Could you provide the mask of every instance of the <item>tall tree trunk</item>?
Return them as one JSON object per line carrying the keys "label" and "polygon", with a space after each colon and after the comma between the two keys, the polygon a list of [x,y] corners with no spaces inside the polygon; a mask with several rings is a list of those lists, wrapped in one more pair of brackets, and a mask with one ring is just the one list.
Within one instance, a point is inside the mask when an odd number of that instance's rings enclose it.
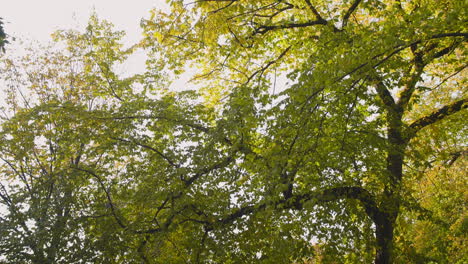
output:
{"label": "tall tree trunk", "polygon": [[394,243],[393,243],[395,223],[399,213],[400,205],[400,192],[403,173],[403,167],[404,153],[407,142],[403,139],[401,131],[402,131],[402,111],[397,111],[390,119],[387,139],[389,144],[387,156],[387,166],[386,170],[389,178],[384,191],[383,200],[380,206],[380,211],[375,220],[376,230],[376,243],[377,245],[374,264],[392,264],[394,261]]}
{"label": "tall tree trunk", "polygon": [[388,264],[393,263],[393,238],[394,224],[395,222],[391,216],[386,213],[380,213],[378,220],[376,224],[376,240],[377,244],[375,260],[374,263],[377,264]]}

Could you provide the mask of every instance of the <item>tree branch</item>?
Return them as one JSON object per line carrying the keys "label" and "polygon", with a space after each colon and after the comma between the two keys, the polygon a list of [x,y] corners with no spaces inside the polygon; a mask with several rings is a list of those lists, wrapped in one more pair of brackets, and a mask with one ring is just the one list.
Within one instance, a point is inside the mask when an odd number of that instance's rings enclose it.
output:
{"label": "tree branch", "polygon": [[224,167],[230,164],[234,159],[233,155],[229,155],[224,159],[217,163],[216,163],[209,167],[202,169],[202,170],[191,177],[187,179],[182,179],[184,182],[186,186],[190,186],[193,182],[203,175],[204,175],[210,172]]}
{"label": "tree branch", "polygon": [[468,33],[442,33],[440,34],[433,35],[425,39],[419,39],[407,44],[399,44],[393,47],[393,51],[388,55],[374,64],[371,64],[370,60],[374,60],[384,55],[387,52],[380,53],[374,56],[368,61],[363,63],[356,67],[352,70],[342,75],[335,80],[340,81],[346,77],[369,65],[374,69],[381,65],[395,55],[409,47],[414,45],[419,44],[426,40],[442,38],[449,37],[463,37],[468,38]]}
{"label": "tree branch", "polygon": [[110,138],[112,139],[126,143],[134,144],[143,148],[148,149],[154,152],[164,159],[167,163],[173,167],[178,168],[180,167],[180,165],[171,160],[171,159],[160,151],[148,145],[141,143],[138,142],[134,140],[129,140],[121,138],[113,137]]}
{"label": "tree branch", "polygon": [[324,202],[328,202],[343,199],[354,199],[360,201],[366,212],[371,219],[376,223],[376,219],[380,213],[380,211],[378,207],[374,196],[370,192],[365,189],[361,187],[355,186],[349,187],[338,187],[327,189],[319,193],[309,193],[295,196],[293,205],[297,208],[301,208],[304,203],[308,201]]}
{"label": "tree branch", "polygon": [[186,120],[180,119],[174,119],[163,116],[153,115],[134,115],[132,116],[115,116],[103,117],[99,117],[96,119],[105,120],[115,120],[136,119],[157,119],[175,123],[175,124],[189,127],[206,133],[210,130],[208,128],[198,124],[192,123]]}
{"label": "tree branch", "polygon": [[108,203],[109,206],[112,214],[115,219],[120,227],[122,228],[126,228],[127,227],[119,217],[117,216],[114,204],[113,203],[111,196],[109,192],[102,181],[102,179],[94,172],[90,170],[78,167],[75,166],[74,169],[84,172],[94,177],[98,182],[101,187],[104,191],[105,192]]}
{"label": "tree branch", "polygon": [[468,33],[460,32],[453,32],[451,33],[444,33],[436,34],[431,36],[430,39],[442,38],[449,37],[463,37],[468,38]]}
{"label": "tree branch", "polygon": [[432,113],[413,122],[409,127],[411,133],[411,137],[415,135],[419,131],[423,128],[427,126],[435,123],[443,119],[448,116],[467,108],[468,106],[468,99],[462,99],[449,105],[447,105],[437,110]]}
{"label": "tree branch", "polygon": [[389,113],[393,113],[398,112],[397,104],[396,103],[393,97],[390,92],[379,77],[376,78],[378,79],[374,78],[375,83],[374,85],[379,97],[389,112]]}
{"label": "tree branch", "polygon": [[411,47],[414,55],[413,63],[414,62],[414,67],[410,67],[415,70],[414,71],[409,77],[408,81],[407,81],[399,99],[397,106],[401,109],[405,109],[409,102],[415,90],[417,82],[418,82],[423,72],[425,65],[426,65],[423,60],[423,54],[418,52],[416,52],[416,44]]}
{"label": "tree branch", "polygon": [[312,20],[314,21],[310,21],[302,23],[289,23],[278,25],[274,25],[268,26],[264,25],[260,26],[255,30],[255,34],[264,34],[272,30],[282,29],[299,28],[308,27],[316,25],[327,25],[327,21],[323,20]]}
{"label": "tree branch", "polygon": [[291,48],[291,46],[289,46],[283,51],[281,53],[276,59],[270,61],[261,68],[257,70],[248,77],[246,82],[243,84],[247,84],[258,74],[262,75],[270,66],[276,63],[282,59],[289,51]]}
{"label": "tree branch", "polygon": [[349,19],[349,18],[356,9],[358,5],[359,5],[362,0],[355,0],[349,9],[348,9],[343,18],[342,27],[343,29],[346,26]]}
{"label": "tree branch", "polygon": [[449,46],[437,52],[433,55],[431,56],[431,60],[439,58],[450,53],[456,49],[458,45],[460,45],[463,41],[458,40],[457,42],[457,40],[453,42],[452,45]]}
{"label": "tree branch", "polygon": [[217,224],[229,224],[237,219],[263,210],[269,206],[275,206],[283,205],[282,209],[293,209],[300,210],[306,202],[313,201],[317,203],[322,203],[344,199],[354,199],[360,201],[369,217],[375,222],[381,213],[373,195],[362,187],[353,186],[351,187],[338,187],[327,189],[323,191],[292,196],[290,199],[284,199],[274,202],[268,202],[255,205],[250,205],[239,208],[238,210],[227,216],[219,220]]}
{"label": "tree branch", "polygon": [[317,20],[325,21],[326,22],[321,16],[317,9],[314,7],[310,1],[311,0],[305,0],[305,1],[309,7],[312,12],[315,16]]}
{"label": "tree branch", "polygon": [[[212,11],[208,12],[209,13],[214,14],[223,10],[230,7],[232,5],[239,0],[230,0],[228,1],[215,1],[218,2],[229,2],[228,4],[224,5],[224,6]],[[205,0],[206,1],[197,1],[200,2],[209,2]],[[210,0],[212,1],[214,0]]]}
{"label": "tree branch", "polygon": [[451,78],[455,76],[464,70],[468,67],[468,64],[466,64],[456,69],[456,71],[443,79],[440,83],[435,86],[431,88],[428,89],[432,90],[436,89],[438,88],[446,82]]}

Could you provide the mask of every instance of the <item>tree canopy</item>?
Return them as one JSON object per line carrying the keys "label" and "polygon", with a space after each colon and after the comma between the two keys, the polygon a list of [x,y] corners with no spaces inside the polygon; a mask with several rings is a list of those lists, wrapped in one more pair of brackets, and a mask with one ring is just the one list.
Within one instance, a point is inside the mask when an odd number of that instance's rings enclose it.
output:
{"label": "tree canopy", "polygon": [[[274,0],[206,0],[192,1],[172,0],[170,13],[152,9],[150,18],[141,21],[145,36],[129,49],[122,44],[123,32],[114,30],[112,24],[92,16],[85,31],[61,30],[53,36],[60,48],[38,48],[21,58],[3,58],[1,74],[6,83],[6,100],[0,132],[1,167],[0,210],[0,252],[5,263],[428,263],[465,263],[468,259],[466,248],[467,215],[466,210],[466,113],[467,101],[466,79],[467,3],[460,0],[415,0],[411,1],[363,0],[344,1]],[[147,51],[146,71],[133,75],[119,74],[118,69],[139,48]],[[169,82],[188,69],[192,72],[195,89],[168,90]]]}

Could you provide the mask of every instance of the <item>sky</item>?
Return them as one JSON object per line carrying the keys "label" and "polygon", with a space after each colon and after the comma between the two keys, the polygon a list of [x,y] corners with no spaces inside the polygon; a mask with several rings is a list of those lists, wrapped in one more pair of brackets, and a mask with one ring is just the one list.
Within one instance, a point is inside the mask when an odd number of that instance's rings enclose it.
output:
{"label": "sky", "polygon": [[0,17],[3,17],[7,34],[24,39],[36,40],[42,42],[46,42],[50,40],[50,34],[59,29],[80,28],[84,28],[91,13],[95,10],[99,17],[111,21],[120,30],[124,30],[128,33],[127,41],[137,41],[142,33],[139,25],[141,18],[149,16],[149,12],[153,7],[165,9],[165,0],[56,0],[0,0]]}
{"label": "sky", "polygon": [[[152,8],[168,11],[166,0],[0,0],[0,15],[3,19],[5,32],[12,37],[22,40],[27,44],[37,41],[44,44],[52,40],[50,35],[57,30],[62,29],[78,29],[83,30],[86,26],[88,19],[93,12],[96,12],[99,18],[108,20],[114,24],[116,30],[124,30],[127,36],[122,40],[129,46],[141,39],[142,30],[139,25],[142,18],[148,18]],[[144,65],[145,55],[143,51],[138,51],[121,68],[116,71],[121,74],[133,74],[144,70]],[[188,73],[183,75],[172,83],[170,88],[177,90],[186,88],[192,75]],[[10,54],[20,53],[19,45],[19,41],[9,44]]]}

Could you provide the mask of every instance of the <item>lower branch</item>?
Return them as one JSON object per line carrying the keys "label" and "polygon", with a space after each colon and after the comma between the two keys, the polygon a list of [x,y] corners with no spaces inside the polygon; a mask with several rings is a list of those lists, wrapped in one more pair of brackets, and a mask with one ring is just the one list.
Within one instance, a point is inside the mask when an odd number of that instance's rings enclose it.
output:
{"label": "lower branch", "polygon": [[218,221],[219,224],[228,224],[244,216],[259,212],[270,206],[279,207],[286,209],[295,209],[300,210],[306,202],[313,201],[318,204],[326,202],[335,201],[342,199],[355,199],[360,201],[369,217],[375,222],[380,213],[380,211],[378,207],[374,196],[364,188],[356,186],[350,187],[338,187],[327,189],[323,191],[297,195],[293,195],[288,199],[284,199],[274,202],[263,203],[256,205],[250,205],[239,208],[238,210]]}
{"label": "lower branch", "polygon": [[365,189],[361,187],[355,186],[349,187],[338,187],[327,189],[319,193],[312,193],[297,195],[293,198],[294,200],[293,204],[295,208],[300,208],[306,202],[311,201],[315,201],[316,203],[334,201],[342,199],[354,199],[360,201],[366,212],[371,219],[375,222],[376,218],[380,211],[378,207],[374,196],[370,192]]}

